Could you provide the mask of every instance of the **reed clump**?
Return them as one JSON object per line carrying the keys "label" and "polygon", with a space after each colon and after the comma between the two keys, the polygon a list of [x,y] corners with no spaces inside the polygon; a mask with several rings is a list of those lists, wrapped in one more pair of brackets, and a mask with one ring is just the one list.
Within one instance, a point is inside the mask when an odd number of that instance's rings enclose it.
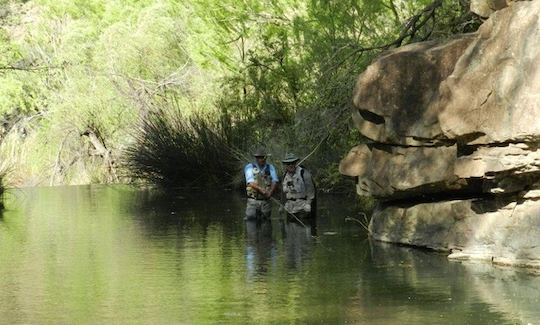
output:
{"label": "reed clump", "polygon": [[223,187],[229,185],[238,169],[240,162],[237,154],[229,143],[221,125],[202,115],[183,116],[180,112],[169,113],[159,110],[148,115],[142,122],[134,135],[135,142],[127,148],[125,156],[125,163],[131,176],[157,186],[164,188],[217,186]]}

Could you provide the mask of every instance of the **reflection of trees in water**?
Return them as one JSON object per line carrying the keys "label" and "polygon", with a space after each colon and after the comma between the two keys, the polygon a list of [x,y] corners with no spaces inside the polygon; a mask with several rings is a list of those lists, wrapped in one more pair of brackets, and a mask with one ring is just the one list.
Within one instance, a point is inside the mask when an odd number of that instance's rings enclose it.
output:
{"label": "reflection of trees in water", "polygon": [[240,235],[241,229],[239,216],[245,207],[243,197],[237,193],[231,192],[193,191],[161,192],[153,190],[143,190],[135,193],[131,201],[126,203],[126,208],[139,223],[148,235],[183,234],[181,233],[205,237],[210,227],[223,229],[224,234]]}
{"label": "reflection of trees in water", "polygon": [[[494,268],[490,265],[465,264],[447,261],[446,254],[374,242],[370,243],[343,237],[352,224],[343,222],[344,216],[351,215],[350,211],[329,199],[319,207],[320,222],[307,228],[297,223],[281,223],[276,220],[261,223],[243,222],[245,203],[242,195],[230,194],[179,193],[174,196],[157,196],[153,193],[141,191],[126,201],[126,208],[141,227],[146,237],[154,239],[154,235],[165,234],[172,245],[195,245],[191,255],[187,254],[181,260],[192,261],[183,266],[187,268],[195,258],[201,266],[196,272],[209,272],[205,267],[210,262],[225,266],[219,271],[224,280],[232,270],[243,269],[245,264],[248,283],[258,282],[252,289],[268,290],[271,295],[302,297],[300,305],[319,304],[324,311],[318,317],[331,323],[342,323],[349,321],[356,323],[468,323],[472,324],[491,323],[526,323],[538,319],[538,291],[540,287],[540,277],[528,275],[521,272]],[[211,247],[211,252],[201,255],[197,245]],[[233,259],[228,250],[240,249]],[[282,281],[288,284],[282,287],[270,285]],[[325,236],[327,230],[335,231],[338,235]],[[320,235],[318,242],[311,235]]]}
{"label": "reflection of trees in water", "polygon": [[[134,220],[129,224],[134,224],[136,228],[136,233],[143,237],[146,246],[155,248],[159,252],[164,252],[176,263],[173,268],[179,268],[185,272],[196,269],[202,278],[206,277],[210,274],[215,273],[220,277],[224,276],[240,265],[243,255],[237,248],[241,245],[242,231],[242,221],[241,216],[245,208],[245,204],[240,195],[232,193],[186,192],[171,193],[164,195],[150,191],[142,191],[135,194],[126,207],[130,212],[129,218]],[[220,280],[225,283],[228,281]]]}
{"label": "reflection of trees in water", "polygon": [[540,277],[530,277],[525,280],[505,275],[503,271],[488,264],[476,264],[466,265],[448,260],[446,255],[427,250],[382,243],[370,241],[371,255],[362,268],[360,277],[357,284],[358,292],[347,308],[347,318],[372,323],[401,323],[405,320],[410,323],[467,324],[487,324],[511,322],[526,323],[538,318],[538,298],[531,301],[531,297],[539,297],[537,293],[540,288]]}

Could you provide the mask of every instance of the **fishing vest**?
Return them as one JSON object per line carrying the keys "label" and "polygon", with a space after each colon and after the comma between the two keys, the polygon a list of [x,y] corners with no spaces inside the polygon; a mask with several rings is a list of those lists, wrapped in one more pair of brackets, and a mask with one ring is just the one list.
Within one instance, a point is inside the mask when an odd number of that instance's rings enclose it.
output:
{"label": "fishing vest", "polygon": [[[268,191],[271,190],[272,182],[269,165],[267,163],[261,171],[257,165],[252,162],[252,169],[255,182],[258,186]],[[246,188],[248,197],[259,200],[268,200],[265,196],[256,190],[248,186]]]}
{"label": "fishing vest", "polygon": [[304,170],[302,167],[298,166],[292,176],[289,172],[285,173],[283,180],[283,191],[287,200],[307,199],[306,189],[304,179]]}

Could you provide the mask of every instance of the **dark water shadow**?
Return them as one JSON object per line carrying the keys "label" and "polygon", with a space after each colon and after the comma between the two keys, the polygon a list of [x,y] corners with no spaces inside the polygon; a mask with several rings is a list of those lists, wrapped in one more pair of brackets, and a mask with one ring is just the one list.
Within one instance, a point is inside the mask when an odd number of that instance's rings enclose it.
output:
{"label": "dark water shadow", "polygon": [[229,235],[240,236],[242,232],[241,221],[238,211],[242,211],[245,207],[245,199],[238,193],[231,191],[224,192],[220,191],[173,191],[165,192],[148,189],[134,192],[132,198],[125,202],[125,209],[141,226],[146,234],[151,236],[158,235],[163,235],[169,232],[183,233],[193,231],[199,232],[204,237],[210,227],[220,228],[223,233]]}

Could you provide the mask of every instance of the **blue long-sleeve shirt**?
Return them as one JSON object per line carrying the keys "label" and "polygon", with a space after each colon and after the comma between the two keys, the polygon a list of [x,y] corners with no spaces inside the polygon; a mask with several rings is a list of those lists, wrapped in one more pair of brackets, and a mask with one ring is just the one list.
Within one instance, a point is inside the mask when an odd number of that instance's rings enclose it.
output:
{"label": "blue long-sleeve shirt", "polygon": [[268,169],[271,177],[272,183],[278,183],[279,181],[275,168],[272,164],[268,164],[268,163],[263,166],[259,166],[255,163],[249,163],[244,167],[244,171],[246,183],[247,184],[254,182],[255,182],[255,177],[253,172],[253,168],[256,167],[258,168],[260,172],[264,172],[267,167]]}

